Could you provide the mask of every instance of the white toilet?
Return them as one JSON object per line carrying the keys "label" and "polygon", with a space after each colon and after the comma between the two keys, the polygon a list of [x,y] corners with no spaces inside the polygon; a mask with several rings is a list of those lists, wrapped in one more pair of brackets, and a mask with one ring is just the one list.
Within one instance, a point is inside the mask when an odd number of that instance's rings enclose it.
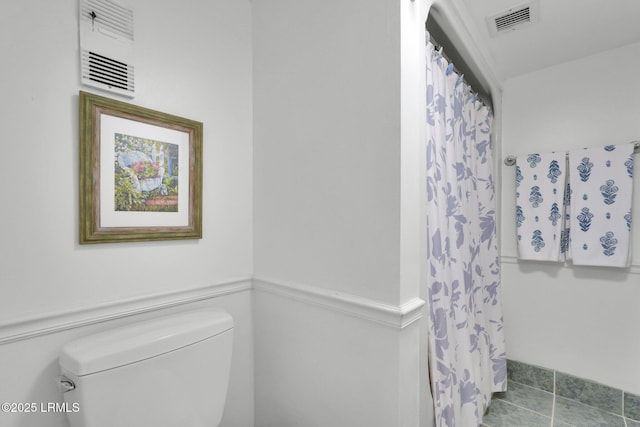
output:
{"label": "white toilet", "polygon": [[71,427],[219,427],[224,409],[229,378],[233,337],[233,318],[223,310],[201,310],[144,321],[81,338],[71,342],[64,347],[59,360],[63,372],[58,382],[63,390]]}

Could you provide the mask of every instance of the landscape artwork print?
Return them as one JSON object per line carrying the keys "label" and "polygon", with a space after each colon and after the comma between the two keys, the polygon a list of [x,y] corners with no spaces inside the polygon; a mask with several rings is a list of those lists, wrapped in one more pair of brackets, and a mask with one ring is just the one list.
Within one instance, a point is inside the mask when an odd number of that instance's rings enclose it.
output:
{"label": "landscape artwork print", "polygon": [[115,133],[114,180],[114,193],[115,211],[124,212],[178,212],[179,202],[178,196],[179,158],[179,146],[175,144],[148,139],[121,133]]}

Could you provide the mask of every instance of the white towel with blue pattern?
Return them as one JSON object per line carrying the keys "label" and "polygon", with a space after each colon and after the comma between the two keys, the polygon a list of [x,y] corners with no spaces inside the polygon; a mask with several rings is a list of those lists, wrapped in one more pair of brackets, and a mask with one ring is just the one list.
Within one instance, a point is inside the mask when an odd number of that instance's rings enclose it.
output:
{"label": "white towel with blue pattern", "polygon": [[620,144],[571,151],[569,156],[570,186],[571,203],[570,208],[570,235],[571,257],[574,265],[582,265],[620,267],[629,267],[631,259],[631,214],[633,186],[633,144]]}
{"label": "white towel with blue pattern", "polygon": [[566,175],[566,153],[536,153],[523,157],[518,157],[516,163],[516,215],[519,259],[545,261],[564,261],[560,243],[562,234],[564,210],[563,206]]}

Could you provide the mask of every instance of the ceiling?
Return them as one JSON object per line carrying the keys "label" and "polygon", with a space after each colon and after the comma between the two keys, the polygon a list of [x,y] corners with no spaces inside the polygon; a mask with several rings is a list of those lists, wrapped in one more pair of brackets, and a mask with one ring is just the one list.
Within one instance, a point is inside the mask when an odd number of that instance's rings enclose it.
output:
{"label": "ceiling", "polygon": [[537,23],[532,23],[512,31],[507,31],[491,37],[486,17],[529,2],[529,0],[460,0],[479,34],[478,44],[483,46],[500,79],[504,80],[557,64],[636,42],[640,42],[640,0],[537,0],[538,4],[539,18]]}

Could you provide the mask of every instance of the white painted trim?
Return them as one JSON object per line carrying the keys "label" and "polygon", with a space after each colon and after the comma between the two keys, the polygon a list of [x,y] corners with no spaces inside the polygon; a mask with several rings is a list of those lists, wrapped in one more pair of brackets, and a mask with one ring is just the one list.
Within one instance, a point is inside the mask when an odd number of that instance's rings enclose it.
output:
{"label": "white painted trim", "polygon": [[[514,256],[501,255],[500,258],[500,262],[503,264],[519,264],[519,257]],[[630,274],[640,274],[640,265],[636,264],[633,264],[629,267],[628,272]],[[554,263],[552,264],[557,265],[563,268],[579,268],[584,266],[574,266],[570,264],[564,263]],[[606,267],[595,267],[598,268],[608,268]],[[525,261],[528,262],[536,262],[534,261]],[[624,268],[620,270],[625,270]]]}
{"label": "white painted trim", "polygon": [[255,290],[279,295],[320,306],[349,315],[383,324],[389,326],[402,329],[410,325],[422,317],[422,308],[425,303],[422,299],[416,297],[398,306],[388,304],[358,296],[313,286],[295,283],[286,283],[278,280],[254,277],[253,286]]}
{"label": "white painted trim", "polygon": [[0,324],[0,345],[6,344],[99,323],[173,307],[254,289],[280,295],[321,306],[346,314],[401,329],[410,325],[422,317],[422,308],[425,303],[421,298],[414,298],[398,306],[388,304],[365,298],[307,285],[286,283],[273,280],[255,278],[245,277],[225,281],[204,287],[141,297],[63,312],[54,312],[10,321]]}
{"label": "white painted trim", "polygon": [[512,256],[508,256],[502,255],[501,254],[500,259],[501,264],[518,264],[518,257]]}
{"label": "white painted trim", "polygon": [[0,345],[98,323],[196,302],[221,296],[251,290],[251,277],[233,279],[200,288],[184,290],[141,297],[95,306],[87,307],[72,311],[45,314],[11,321],[0,325]]}

